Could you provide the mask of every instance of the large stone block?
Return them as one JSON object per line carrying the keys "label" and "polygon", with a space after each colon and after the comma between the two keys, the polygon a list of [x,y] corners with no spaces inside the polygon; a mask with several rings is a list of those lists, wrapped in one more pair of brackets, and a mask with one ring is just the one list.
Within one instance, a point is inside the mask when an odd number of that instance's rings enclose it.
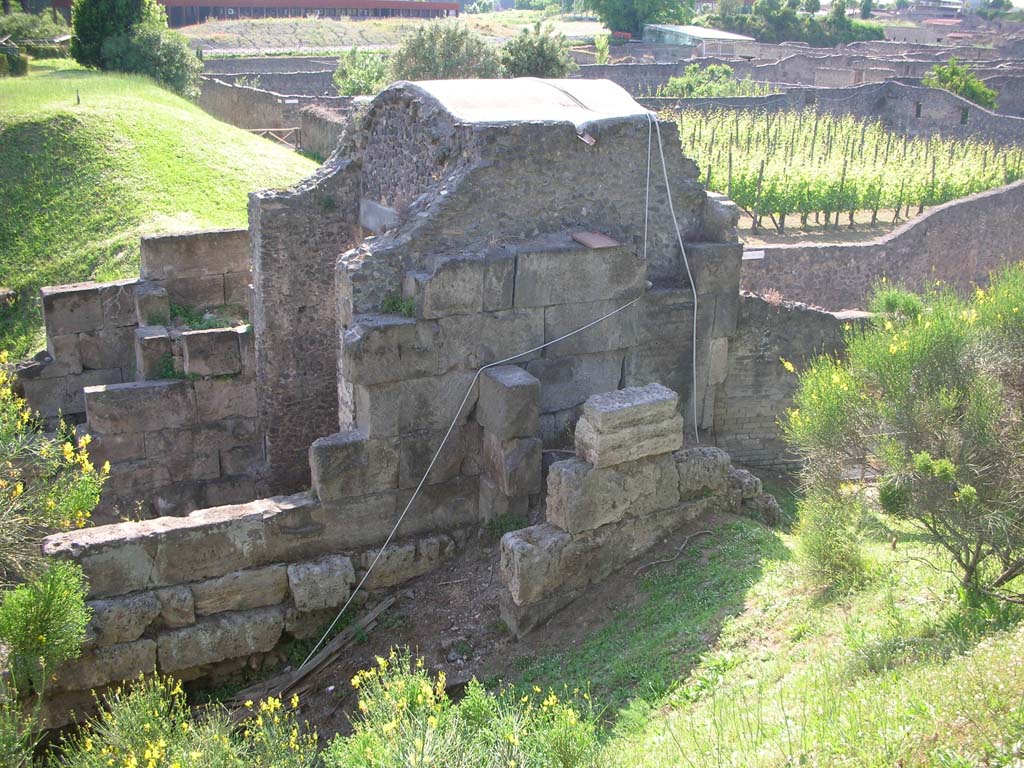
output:
{"label": "large stone block", "polygon": [[199,310],[207,309],[224,305],[226,296],[224,275],[191,276],[165,279],[157,282],[167,290],[168,298],[171,303]]}
{"label": "large stone block", "polygon": [[116,327],[133,326],[137,324],[137,320],[134,293],[134,287],[139,281],[135,279],[124,279],[100,284],[100,298],[106,327]]}
{"label": "large stone block", "polygon": [[304,612],[337,607],[343,604],[349,597],[351,588],[355,581],[355,574],[351,559],[345,556],[335,555],[311,562],[289,565],[287,569],[288,581],[295,607]]}
{"label": "large stone block", "polygon": [[679,503],[678,475],[671,455],[664,455],[597,469],[583,460],[574,459],[553,463],[548,472],[547,521],[570,533],[595,529],[607,524],[619,521],[628,516],[640,516],[673,507]]}
{"label": "large stone block", "polygon": [[195,608],[192,590],[187,586],[177,586],[158,589],[154,593],[160,605],[159,621],[165,628],[178,628],[195,623]]}
{"label": "large stone block", "polygon": [[486,255],[483,285],[482,308],[484,312],[492,312],[512,308],[515,279],[515,255],[504,249],[496,249]]}
{"label": "large stone block", "polygon": [[583,415],[576,426],[575,443],[578,455],[596,467],[604,467],[638,460],[647,456],[671,453],[683,446],[683,418],[676,411],[678,400],[676,393],[656,383],[640,387],[633,387],[589,397],[583,407]]}
{"label": "large stone block", "polygon": [[47,337],[47,351],[52,359],[49,363],[42,367],[41,378],[49,378],[82,372],[82,363],[78,345],[78,334],[65,334]]}
{"label": "large stone block", "polygon": [[[453,480],[423,487],[412,503],[396,534],[403,537],[415,536],[442,531],[450,531],[478,524],[479,520],[479,477],[460,477]],[[397,499],[397,512],[401,513],[406,507],[413,494],[413,489],[399,491]]]}
{"label": "large stone block", "polygon": [[503,583],[508,587],[514,602],[520,606],[537,602],[552,594],[561,591],[563,574],[560,562],[562,554],[572,541],[570,534],[552,524],[541,524],[503,534],[500,544],[501,555],[500,572]]}
{"label": "large stone block", "polygon": [[281,604],[287,595],[288,577],[286,565],[274,565],[268,567],[248,569],[234,572],[218,578],[191,584],[194,601],[194,608],[197,615],[203,616],[230,611],[237,611]]}
{"label": "large stone block", "polygon": [[725,492],[728,486],[728,474],[730,466],[730,456],[720,449],[711,447],[699,447],[676,452],[673,456],[678,471],[680,497],[683,501]]}
{"label": "large stone block", "polygon": [[485,432],[483,441],[484,473],[506,496],[527,496],[541,491],[541,462],[542,444],[540,438],[512,438],[503,440],[489,432]]}
{"label": "large stone block", "polygon": [[85,387],[86,410],[91,430],[104,433],[132,432],[179,428],[192,425],[196,419],[196,399],[191,382],[168,380],[164,381],[139,382],[102,386]]}
{"label": "large stone block", "polygon": [[167,430],[145,433],[146,457],[151,463],[163,466],[169,474],[171,481],[190,480],[210,480],[219,477],[221,473],[218,450],[214,447],[204,445],[196,441],[193,429]]}
{"label": "large stone block", "polygon": [[480,381],[480,393],[476,418],[485,431],[500,439],[537,436],[539,428],[540,404],[540,383],[538,379],[519,366],[509,365],[488,369],[482,375]]}
{"label": "large stone block", "polygon": [[100,647],[84,652],[79,658],[61,666],[52,684],[54,690],[89,690],[112,683],[137,677],[141,673],[152,673],[156,665],[156,643],[147,638],[133,642]]}
{"label": "large stone block", "polygon": [[[364,588],[369,591],[396,586],[432,570],[454,554],[455,544],[451,537],[444,535],[435,535],[413,542],[389,545],[382,553],[364,583]],[[363,554],[361,566],[363,570],[370,566],[377,554],[376,550]]]}
{"label": "large stone block", "polygon": [[214,275],[230,272],[247,271],[252,263],[248,229],[239,228],[144,236],[141,240],[140,247],[141,274],[143,278],[151,280],[200,275]]}
{"label": "large stone block", "polygon": [[692,290],[685,288],[655,288],[646,292],[643,299],[636,305],[638,309],[638,338],[642,343],[657,339],[692,339],[694,307]]}
{"label": "large stone block", "polygon": [[[94,465],[101,466],[107,461],[114,463],[137,460],[146,458],[145,433],[108,433],[102,434],[90,435],[91,439],[87,447],[90,459]],[[82,435],[88,434],[88,429],[82,424],[79,428]]]}
{"label": "large stone block", "polygon": [[203,619],[192,626],[163,633],[157,637],[157,660],[160,671],[166,673],[272,650],[279,640],[284,626],[284,609],[279,607],[271,607],[242,612],[220,614]]}
{"label": "large stone block", "polygon": [[225,273],[224,278],[225,303],[229,305],[236,305],[244,307],[248,312],[251,302],[251,284],[252,276],[250,271]]}
{"label": "large stone block", "polygon": [[399,479],[399,442],[397,438],[369,438],[357,430],[349,430],[317,439],[309,449],[309,458],[313,488],[322,502],[367,495],[397,488]]}
{"label": "large stone block", "polygon": [[520,517],[525,520],[529,511],[529,498],[525,496],[510,497],[503,493],[493,481],[482,475],[479,479],[479,512],[481,521],[486,522],[504,517]]}
{"label": "large stone block", "polygon": [[[628,348],[637,343],[637,305],[634,304],[586,330],[575,334],[544,349],[544,357],[558,357]],[[552,342],[612,312],[621,306],[621,301],[614,300],[584,303],[570,303],[550,306],[545,309],[545,343]]]}
{"label": "large stone block", "polygon": [[743,247],[741,243],[688,243],[686,248],[698,294],[730,291],[738,294]]}
{"label": "large stone block", "polygon": [[572,408],[583,402],[592,394],[618,389],[622,373],[623,351],[608,352],[559,358],[546,358],[530,361],[526,370],[541,382],[541,413],[547,413]]}
{"label": "large stone block", "polygon": [[152,282],[143,282],[136,285],[134,292],[137,320],[139,326],[167,326],[170,322],[170,300],[167,292],[164,287]]}
{"label": "large stone block", "polygon": [[204,500],[203,507],[216,507],[226,505],[233,505],[246,503],[258,497],[256,483],[252,478],[240,476],[224,477],[218,480],[207,481],[201,485]]}
{"label": "large stone block", "polygon": [[199,420],[203,422],[217,422],[227,419],[240,419],[255,418],[257,414],[257,389],[254,381],[238,377],[232,378],[202,379],[194,381]]}
{"label": "large stone block", "polygon": [[630,248],[624,246],[594,250],[569,245],[559,248],[520,251],[517,256],[515,307],[532,307],[617,299],[622,303],[637,296],[643,290],[646,273],[644,261]]}
{"label": "large stone block", "polygon": [[440,450],[425,484],[434,484],[452,480],[460,474],[479,474],[478,461],[481,449],[481,431],[478,424],[471,422],[453,429],[442,449],[441,444],[448,430],[425,431],[401,436],[399,452],[399,488],[414,488],[424,476],[435,454]]}
{"label": "large stone block", "polygon": [[541,356],[543,351],[532,351],[544,344],[544,308],[518,308],[486,313],[480,316],[477,362],[482,365],[512,358],[509,362],[515,364],[521,364]]}
{"label": "large stone block", "polygon": [[406,276],[403,290],[406,296],[415,298],[417,316],[426,319],[433,319],[455,315],[476,314],[482,311],[486,265],[481,257],[457,257],[444,260],[431,274],[410,273]]}
{"label": "large stone block", "polygon": [[50,287],[44,287],[40,289],[43,311],[43,315],[47,335],[52,336],[98,330],[104,326],[104,317],[98,284],[88,282]]}
{"label": "large stone block", "polygon": [[341,374],[348,382],[368,385],[399,381],[433,375],[437,370],[436,349],[438,329],[437,324],[394,315],[357,315],[352,326],[343,333],[340,369]]}
{"label": "large stone block", "polygon": [[73,374],[66,377],[65,382],[67,393],[67,398],[64,410],[66,414],[80,414],[86,412],[86,407],[84,389],[90,386],[118,384],[125,382],[131,376],[125,377],[123,368],[113,368],[109,369],[83,370],[81,374]]}
{"label": "large stone block", "polygon": [[184,353],[184,368],[186,375],[205,376],[235,375],[241,371],[241,360],[239,348],[238,333],[232,328],[219,328],[217,329],[187,331],[181,334]]}
{"label": "large stone block", "polygon": [[516,638],[522,637],[545,622],[556,613],[571,603],[579,595],[578,591],[563,592],[531,604],[523,605],[516,604],[508,591],[501,591],[498,599],[499,615],[509,631]]}
{"label": "large stone block", "polygon": [[429,430],[447,429],[458,413],[457,423],[465,422],[476,403],[477,389],[472,371],[453,371],[445,375],[374,385],[354,385],[356,424],[359,430],[370,437],[383,437]]}
{"label": "large stone block", "polygon": [[155,595],[151,592],[143,592],[122,597],[90,601],[88,605],[92,613],[87,630],[87,634],[96,646],[108,646],[138,640],[149,625],[160,614],[160,605]]}
{"label": "large stone block", "polygon": [[358,497],[340,498],[322,502],[322,507],[314,516],[318,543],[322,548],[312,550],[311,557],[331,551],[341,551],[382,543],[396,523],[398,514],[397,503],[397,492],[390,491]]}
{"label": "large stone block", "polygon": [[167,329],[162,326],[143,326],[134,330],[136,378],[141,381],[164,378],[169,371],[173,372],[172,343]]}

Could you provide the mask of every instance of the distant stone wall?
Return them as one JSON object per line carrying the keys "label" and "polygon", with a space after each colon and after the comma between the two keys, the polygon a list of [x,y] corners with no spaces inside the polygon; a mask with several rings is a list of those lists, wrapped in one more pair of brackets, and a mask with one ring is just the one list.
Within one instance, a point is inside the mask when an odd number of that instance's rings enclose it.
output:
{"label": "distant stone wall", "polygon": [[924,290],[938,280],[961,291],[971,291],[975,285],[987,285],[990,273],[1004,266],[1024,260],[1024,217],[1024,180],[938,206],[886,235],[873,241],[843,245],[825,244],[774,245],[756,249],[764,252],[764,258],[743,260],[741,282],[743,289],[757,292],[778,291],[787,299],[806,302],[832,309],[861,308],[871,286],[882,277],[915,290]]}
{"label": "distant stone wall", "polygon": [[791,405],[798,378],[783,367],[784,359],[801,368],[819,353],[841,354],[844,349],[843,325],[861,320],[863,313],[831,313],[792,302],[769,302],[757,295],[743,294],[740,298],[736,332],[731,341],[727,372],[716,396],[713,441],[739,463],[760,469],[788,472],[797,467],[782,437],[779,420]]}
{"label": "distant stone wall", "polygon": [[215,77],[218,81],[234,85],[239,83],[262,90],[289,96],[337,96],[337,91],[333,82],[334,69],[322,69],[317,71],[255,72],[242,72],[226,74],[219,74]]}
{"label": "distant stone wall", "polygon": [[336,148],[348,118],[348,114],[317,105],[310,105],[300,110],[300,143],[301,149],[323,160],[330,156]]}
{"label": "distant stone wall", "polygon": [[318,72],[327,70],[334,71],[337,67],[338,57],[334,56],[315,57],[309,56],[276,56],[266,57],[205,58],[203,70],[205,74],[225,74],[248,73],[252,74],[273,73]]}
{"label": "distant stone wall", "polygon": [[286,95],[245,85],[236,85],[211,76],[201,78],[199,106],[215,117],[238,127],[246,129],[267,128],[297,128],[301,122],[301,109],[306,106],[318,104],[337,109],[344,109],[351,103],[352,97],[298,95]]}

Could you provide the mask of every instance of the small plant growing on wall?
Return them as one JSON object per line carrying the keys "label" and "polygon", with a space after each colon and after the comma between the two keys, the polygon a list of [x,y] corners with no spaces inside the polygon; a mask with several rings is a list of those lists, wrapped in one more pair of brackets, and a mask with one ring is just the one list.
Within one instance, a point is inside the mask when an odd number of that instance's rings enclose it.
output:
{"label": "small plant growing on wall", "polygon": [[398,294],[392,293],[385,296],[381,303],[380,308],[382,313],[401,315],[407,317],[413,317],[415,314],[415,303],[413,299],[404,299]]}

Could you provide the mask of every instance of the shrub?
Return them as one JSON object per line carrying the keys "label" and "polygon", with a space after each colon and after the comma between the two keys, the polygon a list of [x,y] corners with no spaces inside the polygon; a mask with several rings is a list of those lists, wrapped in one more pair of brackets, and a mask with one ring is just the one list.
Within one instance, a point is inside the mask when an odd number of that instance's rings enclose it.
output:
{"label": "shrub", "polygon": [[90,613],[85,603],[86,589],[80,567],[71,563],[59,562],[54,564],[39,577],[6,592],[0,602],[0,640],[8,649],[8,666],[15,688],[22,692],[32,689],[42,692],[46,678],[62,663],[79,655]]}
{"label": "shrub", "polygon": [[72,0],[72,24],[74,31],[71,48],[71,56],[83,66],[102,68],[103,64],[103,45],[110,38],[129,35],[134,27],[152,22],[166,26],[166,14],[156,0]]}
{"label": "shrub", "polygon": [[686,67],[682,76],[670,78],[667,83],[657,91],[657,96],[677,98],[749,96],[771,93],[777,90],[769,84],[755,82],[747,78],[737,80],[731,67],[723,64],[714,64],[703,68],[698,64],[691,64]]}
{"label": "shrub", "polygon": [[785,432],[792,447],[805,458],[804,482],[813,494],[835,499],[844,470],[853,464],[866,467],[879,477],[879,503],[889,514],[906,521],[948,556],[960,575],[962,587],[1002,599],[1024,603],[1024,589],[1015,585],[1024,571],[1024,519],[1017,499],[1024,480],[1024,426],[1018,418],[1024,397],[1024,267],[1015,266],[993,277],[990,290],[980,290],[968,300],[938,289],[922,297],[882,285],[870,303],[877,312],[867,329],[849,331],[845,362],[822,357],[801,375],[793,409],[786,415]]}
{"label": "shrub", "polygon": [[532,30],[522,30],[520,34],[508,41],[501,49],[501,62],[508,77],[529,77],[562,78],[578,68],[568,52],[568,44],[564,35],[556,34],[550,26],[543,28],[538,21]]}
{"label": "shrub", "polygon": [[59,14],[14,12],[7,15],[0,15],[0,38],[10,35],[15,42],[33,39],[47,39],[64,35],[68,33],[68,26]]}
{"label": "shrub", "polygon": [[595,36],[594,42],[595,50],[595,64],[603,65],[611,63],[610,56],[610,35],[605,34]]}
{"label": "shrub", "polygon": [[402,768],[409,765],[472,765],[478,768],[506,768],[511,765],[570,768],[595,765],[597,746],[595,719],[587,707],[579,707],[552,692],[543,693],[536,687],[533,696],[520,696],[511,688],[493,696],[474,680],[468,685],[465,697],[455,705],[446,696],[443,672],[434,680],[423,670],[421,660],[413,665],[408,654],[392,652],[387,659],[378,658],[378,667],[355,675],[351,684],[359,690],[359,711],[351,736],[335,738],[324,753],[325,768],[354,768],[372,765],[376,768]]}
{"label": "shrub", "polygon": [[926,86],[944,89],[981,106],[991,110],[996,109],[998,93],[987,86],[954,57],[945,65],[937,65],[923,77],[922,83]]}
{"label": "shrub", "polygon": [[355,47],[340,55],[338,65],[333,77],[334,83],[340,95],[347,96],[376,94],[388,85],[390,68],[387,54],[362,50]]}
{"label": "shrub", "polygon": [[797,542],[797,551],[801,567],[809,582],[817,586],[835,588],[842,590],[857,586],[863,580],[866,569],[860,549],[860,539],[853,510],[859,508],[854,500],[825,496],[813,496],[801,502],[798,509]]}
{"label": "shrub", "polygon": [[496,78],[501,76],[501,66],[496,50],[485,42],[483,38],[458,21],[440,20],[421,25],[393,54],[391,65],[393,80],[421,80],[475,78]]}
{"label": "shrub", "polygon": [[6,65],[6,73],[11,76],[23,76],[27,74],[29,61],[27,56],[23,54],[9,54],[2,55]]}
{"label": "shrub", "polygon": [[101,63],[104,70],[134,73],[149,76],[170,90],[186,98],[195,99],[199,94],[199,76],[202,70],[202,63],[190,48],[186,39],[181,34],[167,28],[165,22],[151,21],[134,26],[126,33],[115,34],[104,40],[101,50]]}

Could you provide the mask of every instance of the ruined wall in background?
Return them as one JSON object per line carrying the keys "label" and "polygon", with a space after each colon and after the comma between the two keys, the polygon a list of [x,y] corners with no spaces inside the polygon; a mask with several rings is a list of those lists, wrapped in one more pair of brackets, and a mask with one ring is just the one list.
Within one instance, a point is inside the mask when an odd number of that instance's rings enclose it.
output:
{"label": "ruined wall in background", "polygon": [[312,105],[301,108],[300,113],[300,145],[301,149],[323,160],[329,157],[337,146],[342,133],[348,120],[348,112],[336,110],[318,105]]}
{"label": "ruined wall in background", "polygon": [[202,109],[221,120],[244,129],[291,128],[299,126],[301,122],[301,108],[317,104],[337,109],[346,109],[351,103],[353,97],[297,95],[286,95],[245,85],[238,85],[223,81],[213,76],[201,78],[199,104]]}

